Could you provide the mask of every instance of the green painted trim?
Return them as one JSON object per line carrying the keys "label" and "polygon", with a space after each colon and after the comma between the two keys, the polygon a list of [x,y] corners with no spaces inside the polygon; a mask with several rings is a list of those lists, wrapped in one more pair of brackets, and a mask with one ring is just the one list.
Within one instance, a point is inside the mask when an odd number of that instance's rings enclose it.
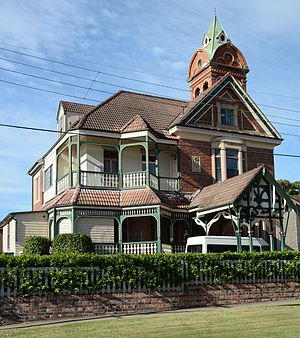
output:
{"label": "green painted trim", "polygon": [[274,185],[276,189],[279,193],[281,197],[282,196],[286,199],[287,203],[291,209],[292,209],[296,212],[297,211],[297,207],[296,206],[290,197],[281,187],[278,183],[273,177],[273,176],[266,172],[264,176],[268,182]]}
{"label": "green painted trim", "polygon": [[161,253],[161,244],[162,246],[161,237],[161,219],[160,206],[157,210],[156,223],[157,221],[157,253]]}

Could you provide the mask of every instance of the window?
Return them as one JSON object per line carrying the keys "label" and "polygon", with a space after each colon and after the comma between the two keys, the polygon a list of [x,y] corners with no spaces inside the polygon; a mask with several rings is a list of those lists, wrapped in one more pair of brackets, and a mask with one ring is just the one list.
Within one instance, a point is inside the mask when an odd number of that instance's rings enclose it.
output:
{"label": "window", "polygon": [[[225,148],[221,149],[217,148],[215,151],[215,181],[220,182],[225,179],[229,179],[230,178],[238,175],[245,171],[246,171],[246,165],[243,152],[240,148],[236,149],[230,148]],[[224,166],[226,162],[226,167]]]}
{"label": "window", "polygon": [[201,67],[202,65],[202,60],[201,59],[199,60],[197,65],[199,66],[197,67]]}
{"label": "window", "polygon": [[208,82],[205,82],[203,86],[203,91],[207,90],[208,88]]}
{"label": "window", "polygon": [[49,166],[46,170],[44,174],[44,191],[45,191],[50,188],[53,184],[52,172],[52,168],[54,168],[51,166],[53,165]]}
{"label": "window", "polygon": [[118,172],[118,153],[119,152],[115,151],[104,150],[104,172],[110,174],[117,174]]}
{"label": "window", "polygon": [[199,96],[200,92],[200,88],[198,88],[200,87],[196,88],[195,93],[195,97]]}
{"label": "window", "polygon": [[235,176],[239,175],[238,164],[238,150],[234,149],[226,149],[226,163],[227,175],[227,179]]}
{"label": "window", "polygon": [[216,182],[220,182],[222,181],[222,177],[221,162],[221,153],[220,149],[216,149],[215,152],[215,166],[216,172],[215,176],[216,178]]}
{"label": "window", "polygon": [[[149,168],[150,174],[156,175],[154,174],[156,174],[156,160],[155,156],[149,156]],[[144,155],[142,155],[142,171],[146,171],[146,156]]]}
{"label": "window", "polygon": [[34,202],[38,202],[40,199],[40,176],[36,177],[35,176],[33,183],[33,196]]}
{"label": "window", "polygon": [[201,172],[201,160],[199,156],[192,156],[192,172]]}
{"label": "window", "polygon": [[234,113],[232,109],[222,108],[221,111],[221,124],[224,125],[229,126],[233,126],[234,124]]}

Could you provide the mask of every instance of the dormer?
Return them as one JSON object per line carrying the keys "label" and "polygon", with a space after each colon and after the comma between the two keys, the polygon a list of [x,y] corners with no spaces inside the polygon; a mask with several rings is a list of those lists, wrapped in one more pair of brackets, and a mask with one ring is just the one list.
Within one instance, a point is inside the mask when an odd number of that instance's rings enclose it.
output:
{"label": "dormer", "polygon": [[[90,105],[81,104],[77,103],[64,101],[60,101],[56,119],[57,123],[57,131],[62,132],[60,133],[65,132],[75,125],[75,123],[79,121],[85,114],[94,108],[94,106]],[[58,134],[58,137],[60,137],[60,134]]]}

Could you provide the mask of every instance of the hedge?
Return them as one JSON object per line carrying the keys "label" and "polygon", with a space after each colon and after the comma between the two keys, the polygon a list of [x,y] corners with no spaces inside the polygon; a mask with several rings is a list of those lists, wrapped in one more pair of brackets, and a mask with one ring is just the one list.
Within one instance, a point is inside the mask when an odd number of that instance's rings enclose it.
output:
{"label": "hedge", "polygon": [[[19,292],[26,294],[41,292],[59,293],[100,292],[102,288],[108,285],[112,288],[118,288],[125,284],[137,289],[141,280],[146,288],[153,290],[159,289],[163,284],[180,285],[183,281],[188,282],[192,280],[201,279],[203,274],[208,275],[212,283],[220,283],[233,282],[237,279],[251,279],[254,275],[259,276],[260,280],[281,274],[292,280],[300,277],[300,252],[285,251],[284,252],[242,253],[181,254],[129,255],[110,255],[76,254],[45,256],[24,255],[15,257],[11,256],[0,255],[0,267],[5,267],[6,271],[0,274],[0,285],[14,285],[14,279],[17,274],[21,283],[18,287]],[[97,267],[98,277],[92,282],[88,271],[79,267]],[[45,272],[37,267],[55,267],[59,268]],[[35,271],[28,275],[27,267],[36,267]],[[52,282],[51,286],[44,281],[50,278]],[[232,260],[236,261],[234,267],[230,264]],[[268,260],[268,266],[263,265]],[[285,264],[284,269],[281,262]]]}
{"label": "hedge", "polygon": [[45,255],[49,255],[49,251],[51,244],[51,240],[45,237],[39,236],[30,236],[25,239],[24,246],[24,254],[30,254]]}
{"label": "hedge", "polygon": [[91,238],[87,235],[83,233],[69,233],[67,234],[60,234],[54,237],[52,244],[52,254],[58,254],[79,253],[89,253],[93,252],[93,244]]}

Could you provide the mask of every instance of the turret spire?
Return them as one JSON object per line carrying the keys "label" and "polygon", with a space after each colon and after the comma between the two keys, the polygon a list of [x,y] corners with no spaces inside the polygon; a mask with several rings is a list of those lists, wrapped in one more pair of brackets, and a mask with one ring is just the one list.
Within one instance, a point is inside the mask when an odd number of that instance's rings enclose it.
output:
{"label": "turret spire", "polygon": [[202,47],[205,51],[210,61],[213,58],[214,54],[218,47],[226,43],[230,42],[229,36],[228,35],[225,31],[216,14],[216,8],[215,10],[215,14],[207,33],[204,36],[202,44]]}

